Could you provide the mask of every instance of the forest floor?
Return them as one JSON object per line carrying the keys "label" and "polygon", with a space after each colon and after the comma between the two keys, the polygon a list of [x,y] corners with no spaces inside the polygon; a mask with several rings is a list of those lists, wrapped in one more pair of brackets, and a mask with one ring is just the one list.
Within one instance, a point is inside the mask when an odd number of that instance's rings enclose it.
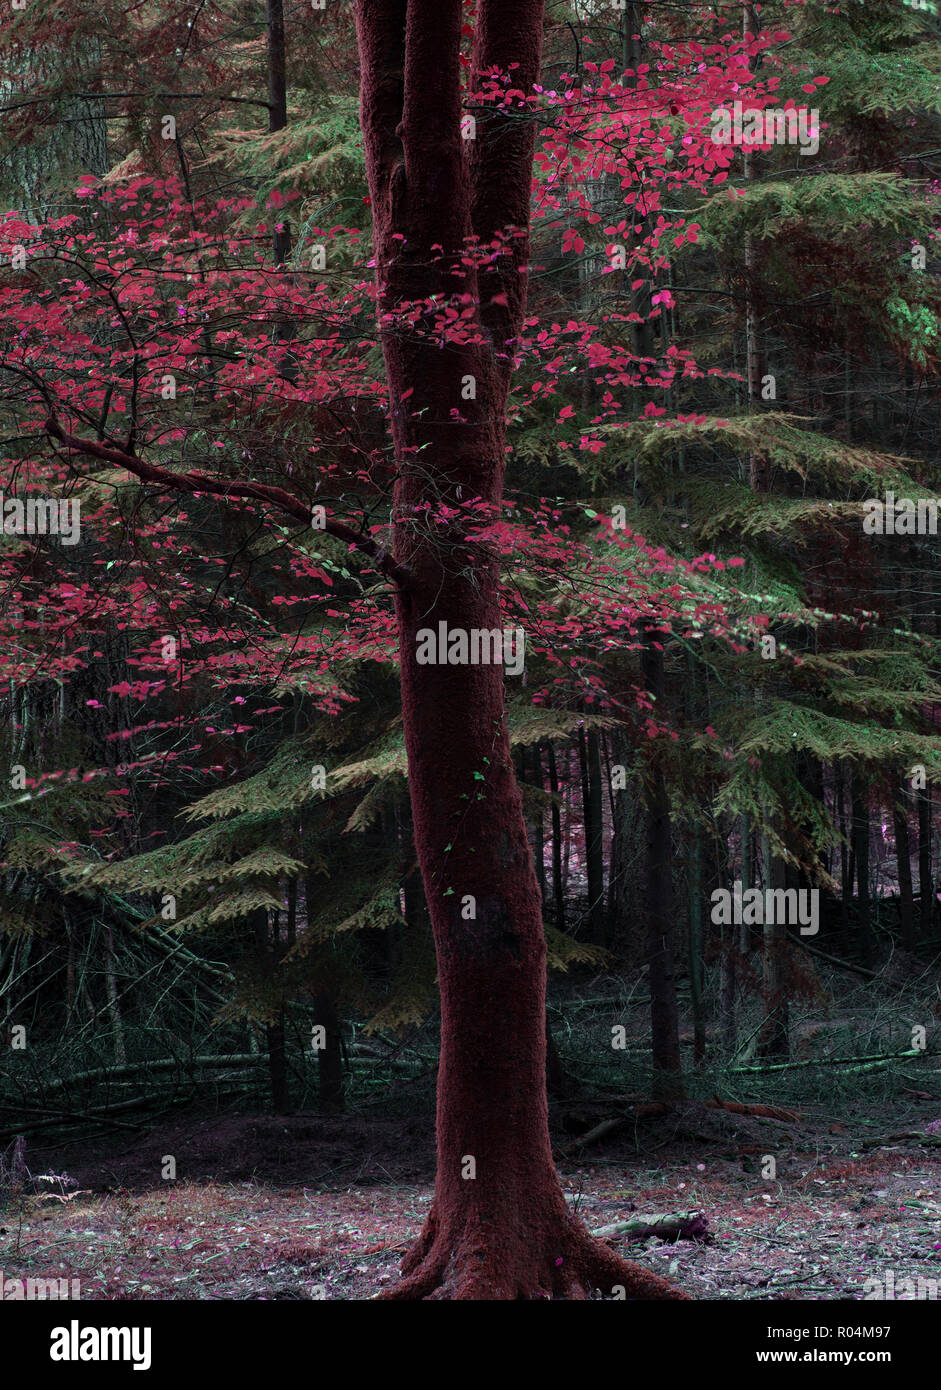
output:
{"label": "forest floor", "polygon": [[[82,1299],[364,1299],[393,1283],[404,1250],[420,1229],[432,1198],[433,1140],[431,1118],[228,1115],[166,1126],[135,1142],[111,1141],[105,1151],[26,1154],[31,1172],[66,1170],[79,1186],[16,1199],[0,1212],[0,1269],[4,1279],[79,1278]],[[913,1091],[904,1104],[867,1117],[867,1131],[805,1113],[791,1123],[711,1110],[695,1103],[639,1123],[558,1162],[563,1185],[578,1213],[593,1230],[640,1213],[703,1210],[708,1222],[708,1240],[612,1242],[623,1254],[668,1277],[700,1299],[863,1299],[877,1288],[894,1298],[941,1296],[941,1119],[937,1101]],[[160,1179],[167,1154],[177,1161],[177,1180]],[[775,1158],[775,1179],[761,1176],[769,1155]],[[559,1132],[559,1153],[573,1140]]]}

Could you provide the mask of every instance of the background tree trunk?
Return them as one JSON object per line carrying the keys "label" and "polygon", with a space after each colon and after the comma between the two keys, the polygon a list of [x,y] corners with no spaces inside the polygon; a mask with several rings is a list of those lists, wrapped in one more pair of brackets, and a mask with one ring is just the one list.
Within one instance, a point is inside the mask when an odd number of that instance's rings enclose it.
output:
{"label": "background tree trunk", "polygon": [[869,875],[870,834],[867,789],[862,773],[854,769],[852,787],[852,818],[853,852],[856,871],[859,950],[864,965],[870,966],[873,953]]}
{"label": "background tree trunk", "polygon": [[[684,1094],[674,967],[674,912],[672,878],[673,856],[669,798],[664,773],[652,752],[647,805],[647,849],[646,882],[647,947],[651,999],[652,1097],[658,1100],[674,1100]],[[658,634],[649,632],[644,647],[643,664],[646,688],[656,701],[663,698],[663,653]]]}
{"label": "background tree trunk", "polygon": [[[789,1057],[789,1010],[784,984],[784,952],[786,945],[786,929],[783,923],[767,920],[767,913],[763,929],[763,990],[766,1010],[760,1045],[761,1056],[779,1059]],[[785,862],[772,854],[768,835],[762,835],[762,856],[763,886],[774,890],[787,888],[787,875]]]}
{"label": "background tree trunk", "polygon": [[902,945],[907,951],[914,949],[914,929],[913,888],[907,815],[907,789],[904,780],[897,790],[893,805],[893,817],[899,887],[899,920]]}
{"label": "background tree trunk", "polygon": [[589,935],[591,941],[599,945],[605,945],[604,856],[603,816],[603,785],[599,735],[596,729],[580,731],[579,746],[582,774],[584,823],[588,893]]}
{"label": "background tree trunk", "polygon": [[555,925],[557,930],[564,932],[566,924],[562,856],[562,838],[560,792],[554,745],[549,743],[547,749],[547,761],[549,780],[549,787],[552,798],[551,818],[552,836],[553,891]]}
{"label": "background tree trunk", "polygon": [[934,892],[932,880],[932,789],[930,784],[920,792],[918,799],[919,825],[919,878],[921,933],[923,938],[927,940],[932,936]]}

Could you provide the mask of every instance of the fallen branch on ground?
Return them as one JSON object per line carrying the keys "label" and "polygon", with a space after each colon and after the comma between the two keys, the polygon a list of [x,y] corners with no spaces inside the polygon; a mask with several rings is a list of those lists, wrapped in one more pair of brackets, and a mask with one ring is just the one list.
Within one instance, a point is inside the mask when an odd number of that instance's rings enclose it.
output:
{"label": "fallen branch on ground", "polygon": [[198,1069],[221,1067],[234,1067],[267,1064],[268,1058],[265,1052],[240,1054],[208,1055],[192,1057],[146,1060],[113,1066],[105,1066],[77,1073],[42,1084],[42,1093],[47,1094],[87,1082],[107,1081],[131,1077],[150,1071],[156,1072],[178,1070],[183,1073]]}
{"label": "fallen branch on ground", "polygon": [[636,1119],[653,1115],[666,1114],[670,1107],[666,1104],[661,1102],[651,1102],[638,1105],[626,1114],[604,1120],[584,1134],[557,1151],[558,1156],[563,1157],[574,1151],[598,1140],[626,1126]]}
{"label": "fallen branch on ground", "polygon": [[896,1061],[941,1056],[940,1052],[932,1052],[910,1049],[897,1054],[875,1054],[861,1057],[835,1058],[828,1057],[801,1061],[737,1067],[730,1069],[730,1074],[756,1074],[806,1068],[816,1066],[850,1066],[868,1064],[866,1069]]}
{"label": "fallen branch on ground", "polygon": [[801,1118],[800,1114],[780,1107],[760,1105],[750,1105],[729,1101],[723,1101],[716,1097],[706,1102],[707,1107],[745,1116],[780,1120],[796,1124]]}
{"label": "fallen branch on ground", "polygon": [[875,1148],[896,1143],[912,1141],[927,1146],[941,1146],[941,1135],[928,1134],[922,1131],[906,1131],[887,1135],[880,1138],[875,1138],[864,1141],[861,1147],[865,1149]]}
{"label": "fallen branch on ground", "polygon": [[811,944],[804,939],[787,931],[786,935],[787,939],[812,954],[844,970],[861,975],[865,978],[874,979],[879,978],[879,972],[836,957]]}
{"label": "fallen branch on ground", "polygon": [[640,1241],[652,1236],[671,1241],[686,1239],[709,1243],[712,1239],[705,1213],[701,1211],[687,1211],[685,1212],[658,1214],[654,1213],[642,1214],[592,1230],[590,1234],[595,1238],[619,1237],[631,1241]]}

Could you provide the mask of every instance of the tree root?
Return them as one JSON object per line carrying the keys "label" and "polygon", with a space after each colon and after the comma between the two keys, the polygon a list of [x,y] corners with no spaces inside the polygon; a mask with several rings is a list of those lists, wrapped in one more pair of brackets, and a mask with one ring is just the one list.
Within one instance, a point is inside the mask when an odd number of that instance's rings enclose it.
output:
{"label": "tree root", "polygon": [[594,1239],[567,1211],[559,1220],[556,1239],[545,1232],[520,1241],[518,1227],[509,1238],[492,1224],[469,1218],[453,1234],[440,1229],[433,1210],[420,1237],[402,1262],[402,1280],[375,1296],[380,1301],[436,1300],[583,1300],[596,1290],[622,1300],[689,1300],[690,1296],[656,1274],[625,1260],[606,1244]]}

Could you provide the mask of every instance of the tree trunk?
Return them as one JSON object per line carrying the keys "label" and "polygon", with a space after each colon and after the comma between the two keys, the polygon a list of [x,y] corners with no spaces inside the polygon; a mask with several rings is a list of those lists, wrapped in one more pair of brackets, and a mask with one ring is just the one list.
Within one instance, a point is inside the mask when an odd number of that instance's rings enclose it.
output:
{"label": "tree trunk", "polygon": [[834,767],[837,816],[840,832],[840,854],[841,876],[840,948],[843,953],[848,949],[849,939],[849,911],[852,894],[853,872],[850,838],[847,828],[845,809],[845,787],[844,764],[836,761]]}
{"label": "tree trunk", "polygon": [[[739,955],[746,960],[750,942],[750,928],[743,922],[740,926],[720,927],[720,950],[719,1012],[723,1055],[731,1060],[737,1050],[737,980]],[[743,893],[752,886],[753,866],[751,847],[750,819],[746,813],[740,817],[740,878]],[[727,871],[717,886],[728,889],[730,875]]]}
{"label": "tree trunk", "polygon": [[[655,1100],[673,1100],[684,1095],[674,968],[673,920],[674,914],[672,878],[673,856],[669,798],[663,771],[652,753],[647,804],[647,852],[646,873],[647,949],[651,1002],[652,1064],[652,1095]],[[656,702],[663,699],[663,653],[657,632],[649,632],[644,647],[643,663],[646,687]]]}
{"label": "tree trunk", "polygon": [[[751,826],[751,818],[745,813],[741,819],[742,849],[742,875],[743,893],[754,886],[755,872],[755,864],[754,841]],[[753,945],[752,936],[753,927],[743,922],[740,926],[739,947],[743,956],[747,956]]]}
{"label": "tree trunk", "polygon": [[76,988],[76,980],[75,967],[76,961],[75,938],[75,927],[68,913],[64,913],[64,926],[67,942],[66,993],[66,1029],[70,1028],[75,1008]]}
{"label": "tree trunk", "polygon": [[[544,855],[543,815],[540,802],[534,809],[530,823],[531,846],[540,894],[540,900],[545,908],[546,882]],[[528,763],[530,785],[536,788],[541,793],[543,789],[543,777],[540,747],[536,745],[529,750],[524,750],[525,756],[524,765]]]}
{"label": "tree trunk", "polygon": [[602,825],[602,796],[599,746],[596,732],[592,748],[592,736],[581,729],[579,733],[578,746],[585,853],[585,866],[587,883],[588,939],[599,945],[603,944],[604,932],[603,844]]}
{"label": "tree trunk", "polygon": [[[286,50],[283,5],[283,0],[267,0],[266,8],[267,30],[268,96],[268,129],[271,134],[287,128]],[[279,229],[275,230],[273,240],[274,259],[277,265],[282,265],[290,253],[291,239],[286,219]]]}
{"label": "tree trunk", "polygon": [[871,911],[869,877],[869,859],[870,841],[869,810],[866,795],[866,786],[859,772],[854,770],[852,785],[852,814],[853,856],[855,863],[858,894],[859,944],[863,964],[869,967],[872,957]]}
{"label": "tree trunk", "polygon": [[622,971],[638,967],[645,958],[646,944],[641,938],[645,931],[643,915],[637,911],[638,904],[644,902],[646,890],[644,879],[646,856],[646,809],[639,795],[639,782],[626,787],[628,765],[634,755],[625,733],[617,729],[613,735],[612,774],[617,768],[618,780],[613,792],[612,831],[609,878],[607,938],[608,946]]}
{"label": "tree trunk", "polygon": [[120,1066],[126,1062],[126,1055],[123,1020],[121,1014],[116,980],[115,965],[116,959],[114,945],[113,933],[110,927],[105,927],[105,949],[104,953],[107,1003],[112,1030],[115,1062]]}
{"label": "tree trunk", "polygon": [[599,733],[595,728],[587,732],[585,742],[587,785],[587,800],[585,806],[585,826],[590,938],[598,945],[605,945],[604,850],[603,804],[604,795]]}
{"label": "tree trunk", "polygon": [[893,805],[893,814],[899,888],[899,903],[900,931],[903,948],[909,951],[914,949],[913,889],[910,854],[910,844],[906,811],[907,800],[905,782],[897,790]]}
{"label": "tree trunk", "polygon": [[688,883],[688,962],[691,1005],[693,1020],[693,1064],[699,1067],[705,1059],[706,1039],[703,993],[703,944],[702,911],[703,897],[702,828],[698,821],[691,826],[691,859]]}
{"label": "tree trunk", "polygon": [[[764,356],[759,317],[755,305],[756,258],[753,239],[750,232],[746,232],[743,241],[743,256],[745,279],[745,329],[746,389],[749,414],[754,411],[760,399],[762,380],[764,373]],[[768,491],[770,487],[769,464],[764,456],[754,452],[749,455],[749,484],[753,491]],[[758,17],[753,7],[746,3],[743,7],[743,38],[754,37],[759,33]],[[747,186],[754,181],[756,173],[756,154],[746,144],[743,148],[743,179]],[[749,69],[755,70],[761,58],[748,60]]]}
{"label": "tree trunk", "polygon": [[547,747],[547,759],[550,791],[552,796],[551,822],[552,834],[553,889],[555,913],[555,927],[561,932],[566,930],[562,856],[561,807],[559,803],[559,784],[554,746],[550,741]]}
{"label": "tree trunk", "polygon": [[[277,1114],[289,1113],[290,1103],[288,1090],[284,1008],[282,1003],[277,1010],[273,1021],[265,1024],[265,1036],[268,1058],[273,1112]],[[256,952],[259,967],[267,978],[273,971],[278,950],[277,940],[272,944],[267,909],[259,908],[252,912],[250,920],[254,932]]]}
{"label": "tree trunk", "polygon": [[918,800],[919,824],[919,878],[921,929],[922,936],[926,939],[930,938],[932,932],[934,893],[932,881],[932,861],[931,846],[932,824],[932,790],[930,784],[920,792]]}
{"label": "tree trunk", "polygon": [[316,990],[314,997],[314,1023],[325,1028],[325,1045],[318,1052],[318,1097],[320,1110],[329,1113],[336,1113],[344,1109],[343,1066],[339,1020],[335,995],[332,989],[325,988]]}
{"label": "tree trunk", "polygon": [[[783,977],[783,952],[786,942],[786,930],[782,923],[765,920],[763,931],[764,942],[763,963],[763,991],[766,1010],[760,1045],[760,1054],[764,1057],[789,1057],[789,1012]],[[776,890],[785,888],[787,879],[785,862],[772,855],[768,835],[762,835],[762,855],[763,887]]]}
{"label": "tree trunk", "polygon": [[[437,1171],[435,1196],[425,1227],[403,1263],[404,1280],[383,1297],[489,1299],[583,1296],[588,1288],[622,1285],[636,1297],[679,1297],[676,1290],[593,1241],[565,1204],[551,1152],[546,1093],[545,943],[537,882],[510,753],[500,664],[419,664],[419,633],[501,629],[498,557],[466,536],[480,515],[463,510],[470,499],[480,498],[499,516],[503,488],[505,406],[525,298],[534,121],[492,109],[477,118],[476,140],[461,140],[461,0],[356,0],[356,17],[361,66],[361,117],[373,219],[381,333],[396,459],[393,540],[397,563],[406,568],[396,593],[404,729],[416,847],[434,932],[441,1003],[441,1037],[437,1095]],[[539,74],[543,0],[479,0],[470,76],[514,64],[513,87],[529,93]],[[428,309],[412,318],[411,306],[470,302],[475,303],[478,333],[453,334],[446,350]],[[475,270],[463,263],[466,237],[488,246],[506,233],[505,251]]]}
{"label": "tree trunk", "polygon": [[290,1112],[290,1102],[288,1086],[285,1032],[285,1012],[283,1006],[279,1009],[276,1021],[266,1025],[266,1038],[268,1053],[272,1100],[273,1113],[282,1115]]}

